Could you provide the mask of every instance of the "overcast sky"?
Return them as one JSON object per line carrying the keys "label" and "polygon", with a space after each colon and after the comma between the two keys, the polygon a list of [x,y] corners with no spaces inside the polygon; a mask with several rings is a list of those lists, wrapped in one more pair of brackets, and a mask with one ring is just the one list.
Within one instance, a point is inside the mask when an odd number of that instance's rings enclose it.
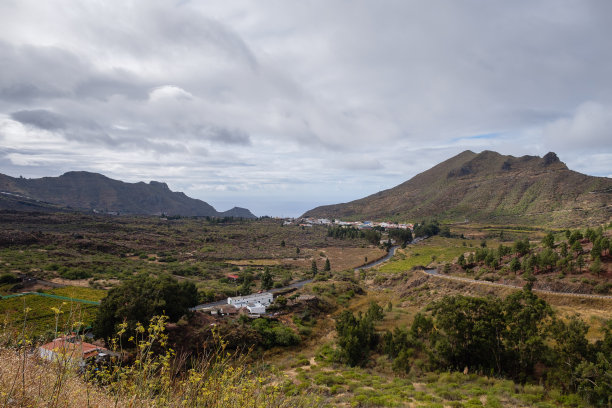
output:
{"label": "overcast sky", "polygon": [[28,177],[57,176],[69,170],[88,170],[129,182],[157,180],[167,182],[171,189],[205,200],[220,211],[242,205],[258,215],[296,216],[315,206],[353,200],[396,185],[464,150],[491,150],[514,155],[555,153],[572,169],[592,175],[612,177],[612,0],[494,1],[433,0],[414,1],[249,1],[121,1],[1,0],[0,5],[0,173]]}

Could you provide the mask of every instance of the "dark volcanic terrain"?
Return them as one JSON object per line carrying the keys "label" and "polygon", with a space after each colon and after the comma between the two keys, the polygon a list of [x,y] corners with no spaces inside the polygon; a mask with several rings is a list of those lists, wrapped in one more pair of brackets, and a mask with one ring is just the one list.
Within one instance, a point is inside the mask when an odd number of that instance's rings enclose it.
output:
{"label": "dark volcanic terrain", "polygon": [[191,198],[181,192],[172,192],[165,183],[153,181],[149,182],[127,183],[109,178],[100,174],[80,171],[66,173],[58,177],[45,177],[37,179],[14,178],[0,173],[0,209],[27,211],[89,211],[135,215],[156,215],[160,214],[190,216],[200,216],[256,218],[248,209],[236,207],[224,212],[219,212],[204,201]]}

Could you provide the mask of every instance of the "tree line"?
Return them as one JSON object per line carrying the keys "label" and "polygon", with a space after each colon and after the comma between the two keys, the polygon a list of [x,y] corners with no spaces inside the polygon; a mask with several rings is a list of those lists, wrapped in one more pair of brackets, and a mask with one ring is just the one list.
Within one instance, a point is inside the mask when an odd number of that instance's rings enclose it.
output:
{"label": "tree line", "polygon": [[387,355],[395,371],[404,373],[439,370],[465,370],[509,378],[524,383],[539,380],[551,386],[559,387],[566,392],[576,392],[591,404],[605,407],[612,402],[612,320],[605,324],[603,339],[591,345],[586,336],[589,326],[579,318],[560,319],[546,302],[536,296],[528,287],[501,300],[494,298],[471,297],[462,295],[448,296],[431,304],[417,315],[409,328],[396,328],[381,334],[375,331],[374,322],[382,318],[382,308],[372,306],[366,314],[355,316],[346,310],[337,318],[336,327],[338,334],[338,359],[350,365],[360,365],[367,361],[369,354],[375,351]]}
{"label": "tree line", "polygon": [[[556,269],[566,273],[583,272],[587,266],[590,271],[598,275],[602,272],[601,257],[610,254],[611,246],[610,239],[603,235],[603,230],[599,229],[587,229],[584,235],[580,230],[571,231],[565,230],[566,241],[556,242],[553,232],[547,234],[542,241],[542,249],[532,246],[527,238],[515,241],[512,246],[499,245],[497,249],[493,248],[487,248],[484,240],[482,244],[482,248],[478,248],[466,257],[463,253],[458,259],[458,264],[464,269],[471,269],[479,263],[496,270],[504,266],[516,273],[521,270],[526,274],[535,274],[552,271]],[[590,251],[585,250],[584,245],[586,239],[592,243]]]}
{"label": "tree line", "polygon": [[358,229],[354,227],[350,226],[330,226],[328,230],[327,236],[339,239],[357,239],[362,238],[366,240],[370,243],[374,245],[378,245],[380,241],[381,237],[381,233],[379,231],[372,229]]}
{"label": "tree line", "polygon": [[328,231],[327,236],[339,239],[354,239],[363,238],[372,244],[377,245],[380,241],[382,236],[381,232],[386,231],[390,239],[394,239],[404,247],[412,241],[414,237],[428,237],[440,234],[444,236],[450,237],[450,230],[448,226],[441,227],[436,219],[431,221],[422,221],[414,226],[414,233],[409,229],[387,228],[387,229],[378,226],[371,229],[359,229],[352,226],[334,226],[328,227]]}

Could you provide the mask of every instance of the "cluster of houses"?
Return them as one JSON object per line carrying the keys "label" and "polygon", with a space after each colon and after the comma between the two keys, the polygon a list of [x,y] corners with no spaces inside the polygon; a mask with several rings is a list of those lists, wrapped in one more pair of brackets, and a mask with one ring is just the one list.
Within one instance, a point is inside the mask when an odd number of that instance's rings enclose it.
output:
{"label": "cluster of houses", "polygon": [[[80,366],[84,366],[88,362],[93,361],[97,362],[104,361],[117,354],[110,351],[102,347],[86,342],[80,336],[73,334],[59,337],[52,341],[43,345],[38,348],[38,355],[43,359],[50,361],[59,361],[66,362]],[[265,292],[244,296],[240,296],[227,298],[227,304],[206,308],[201,310],[209,312],[214,315],[230,315],[244,312],[254,316],[258,316],[266,313],[266,307],[270,305],[273,301],[273,294],[269,292]]]}
{"label": "cluster of houses", "polygon": [[296,224],[305,227],[311,227],[314,225],[326,225],[330,226],[332,225],[352,227],[360,229],[368,229],[376,227],[379,227],[387,229],[410,229],[411,231],[414,229],[414,225],[410,223],[403,224],[403,223],[384,222],[366,221],[342,221],[336,219],[332,220],[324,218],[319,219],[313,218],[305,218],[301,219],[284,219],[283,224],[286,225]]}
{"label": "cluster of houses", "polygon": [[[83,341],[81,336],[74,334],[71,334],[59,337],[52,341],[43,345],[38,348],[38,354],[42,359],[50,361],[59,361],[81,367],[82,369],[91,363],[97,363],[109,361],[111,357],[120,357],[120,355],[103,347]],[[273,294],[269,292],[265,292],[244,296],[240,296],[227,298],[227,303],[220,305],[207,307],[199,310],[205,312],[209,312],[213,315],[233,315],[241,313],[246,313],[253,317],[257,317],[266,313],[266,307],[273,303]],[[312,301],[316,299],[314,295],[301,295],[294,300],[295,303]]]}
{"label": "cluster of houses", "polygon": [[256,314],[258,315],[266,313],[266,307],[270,305],[273,301],[273,297],[272,293],[268,292],[264,292],[245,296],[231,297],[227,298],[228,305],[232,305],[237,309],[244,307],[248,310],[250,314]]}
{"label": "cluster of houses", "polygon": [[[93,361],[97,362],[106,360],[116,354],[102,347],[86,342],[80,336],[73,334],[59,337],[52,341],[43,345],[38,348],[38,353],[41,358],[50,361],[64,361],[76,365],[83,366],[89,361]],[[237,314],[242,311],[252,315],[258,316],[266,313],[266,307],[270,305],[273,301],[273,294],[269,292],[265,292],[244,296],[231,297],[227,299],[227,304],[207,308],[202,311],[207,311],[214,315],[228,315]]]}
{"label": "cluster of houses", "polygon": [[266,313],[266,308],[273,303],[273,294],[269,292],[264,292],[245,296],[229,297],[226,304],[216,305],[198,309],[205,312],[209,312],[213,315],[230,315],[242,312],[255,316],[259,316]]}

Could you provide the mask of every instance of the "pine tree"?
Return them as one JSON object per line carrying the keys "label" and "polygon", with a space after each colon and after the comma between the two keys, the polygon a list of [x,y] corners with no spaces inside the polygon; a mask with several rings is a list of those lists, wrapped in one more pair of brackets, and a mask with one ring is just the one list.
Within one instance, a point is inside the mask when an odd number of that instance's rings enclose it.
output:
{"label": "pine tree", "polygon": [[542,241],[543,245],[549,248],[554,248],[554,236],[552,232],[549,232],[546,236]]}
{"label": "pine tree", "polygon": [[261,279],[261,288],[264,290],[269,290],[273,285],[273,281],[272,276],[268,267],[266,267]]}
{"label": "pine tree", "polygon": [[510,263],[510,267],[512,271],[516,274],[520,268],[521,266],[519,261],[517,257],[514,257]]}
{"label": "pine tree", "polygon": [[599,276],[601,272],[601,263],[600,258],[595,258],[591,264],[590,268],[591,272],[595,274],[599,277]]}
{"label": "pine tree", "polygon": [[461,268],[465,269],[466,265],[466,262],[464,254],[461,254],[458,259],[458,263]]}
{"label": "pine tree", "polygon": [[564,243],[561,243],[561,248],[560,255],[565,258],[566,257],[568,256],[568,246],[566,242],[562,242]]}
{"label": "pine tree", "polygon": [[601,241],[601,246],[604,253],[605,255],[607,252],[608,256],[610,253],[611,243],[609,239],[610,238],[604,237]]}
{"label": "pine tree", "polygon": [[318,271],[317,265],[315,260],[312,261],[311,270],[312,276],[315,277],[317,275]]}
{"label": "pine tree", "polygon": [[600,259],[601,255],[602,247],[600,238],[598,238],[593,241],[592,251],[591,249],[591,255],[592,259]]}
{"label": "pine tree", "polygon": [[330,262],[328,258],[326,258],[325,265],[323,270],[326,271],[330,271],[331,269],[331,267]]}

